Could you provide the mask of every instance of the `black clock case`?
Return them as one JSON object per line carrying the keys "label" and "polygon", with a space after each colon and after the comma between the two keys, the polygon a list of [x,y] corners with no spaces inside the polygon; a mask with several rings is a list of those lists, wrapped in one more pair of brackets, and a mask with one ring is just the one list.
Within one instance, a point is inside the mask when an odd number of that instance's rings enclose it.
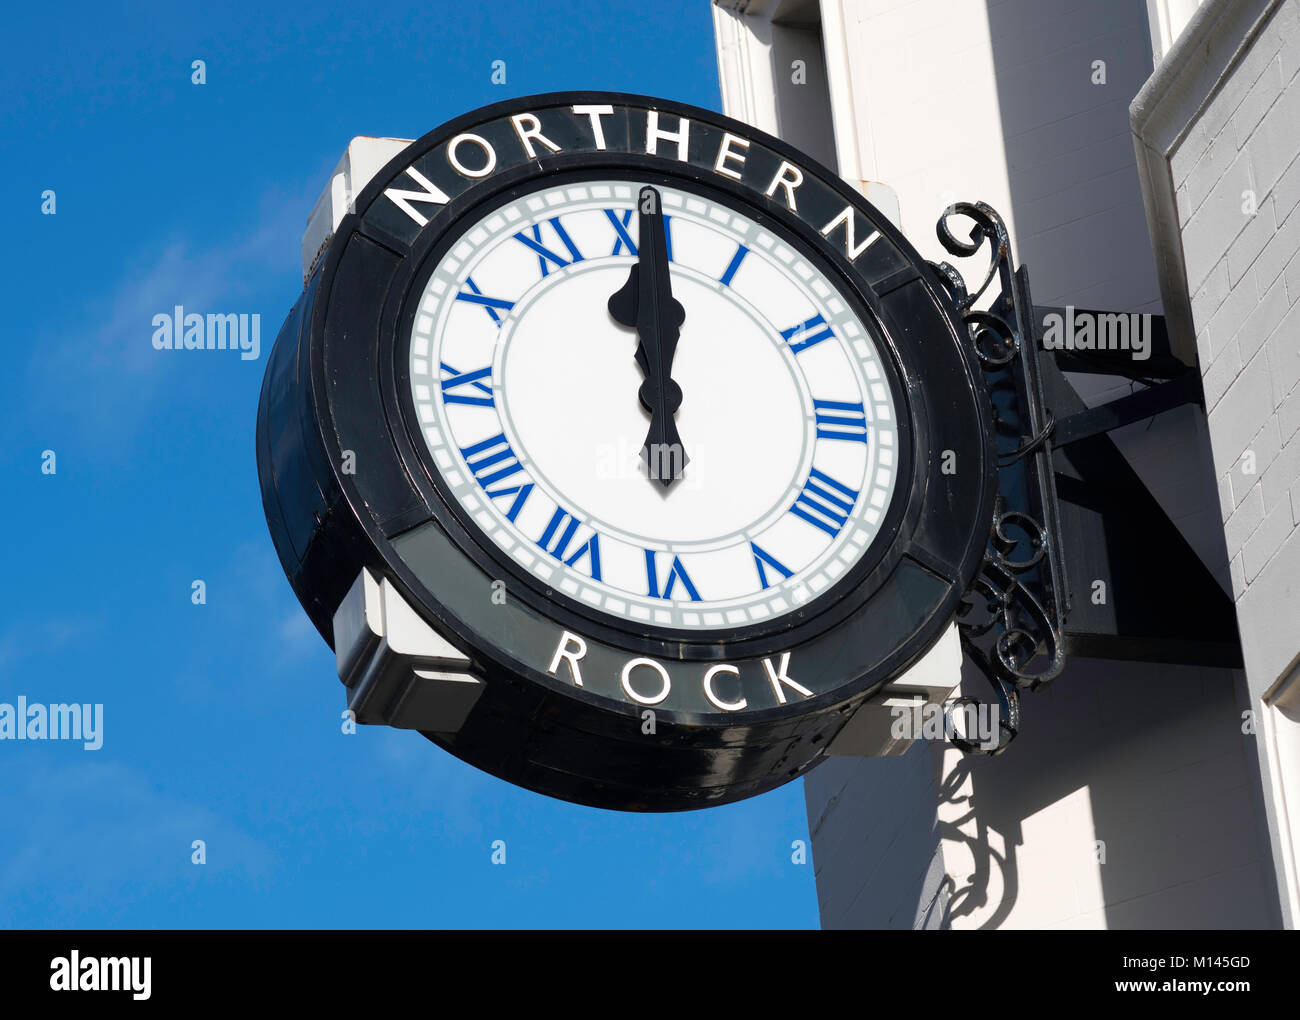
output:
{"label": "black clock case", "polygon": [[[458,118],[412,144],[376,176],[339,227],[283,327],[270,354],[257,417],[257,460],[268,527],[289,581],[313,624],[332,647],[332,615],[362,568],[389,580],[431,625],[467,654],[487,688],[459,732],[423,734],[463,760],[518,785],[578,803],[625,810],[681,810],[740,800],[786,783],[822,761],[826,746],[863,701],[921,657],[947,626],[982,556],[992,515],[994,463],[988,395],[965,334],[933,270],[878,211],[826,169],[770,136],[711,112],[657,99],[609,93],[560,93],[508,101]],[[497,202],[543,175],[549,183],[565,174],[615,176],[713,190],[790,238],[838,278],[882,334],[903,454],[895,498],[869,555],[828,592],[772,625],[687,635],[601,619],[516,568],[472,529],[442,491],[419,443],[413,441],[403,358],[417,289],[455,223],[483,204]],[[495,175],[457,196],[406,247],[367,215],[377,198],[411,162],[455,136],[518,111],[552,112],[587,102],[638,111],[651,108],[743,137],[796,164],[860,213],[907,262],[868,284],[853,272],[841,250],[818,233],[816,208],[790,215],[779,202],[755,208],[753,194],[695,163],[676,165],[628,151],[559,153]],[[622,653],[672,663],[757,662],[759,656],[794,652],[804,673],[824,680],[813,699],[776,708],[730,714],[659,711],[648,735],[641,705],[616,703],[550,677],[535,665],[552,655],[518,622],[526,617],[556,636],[565,628]],[[436,538],[439,559],[417,571],[396,549],[421,531]],[[507,579],[514,614],[470,615],[499,578]],[[947,475],[940,468],[942,452],[952,450],[959,470]],[[352,452],[355,474],[343,471],[344,450]],[[439,577],[472,580],[441,588]]]}

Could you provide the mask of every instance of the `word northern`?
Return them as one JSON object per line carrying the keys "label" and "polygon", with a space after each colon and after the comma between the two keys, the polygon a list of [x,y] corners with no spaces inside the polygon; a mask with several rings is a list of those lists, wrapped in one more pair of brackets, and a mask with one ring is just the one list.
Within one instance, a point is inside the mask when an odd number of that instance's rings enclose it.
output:
{"label": "word northern", "polygon": [[84,750],[99,750],[103,745],[103,704],[28,704],[26,697],[19,695],[16,704],[0,703],[0,740],[82,740]]}
{"label": "word northern", "polygon": [[155,350],[240,350],[241,360],[257,360],[260,355],[260,314],[234,313],[186,313],[181,305],[177,305],[171,313],[154,314],[152,343]]}
{"label": "word northern", "polygon": [[1133,360],[1142,361],[1149,359],[1151,352],[1151,313],[1101,313],[1079,310],[1067,304],[1064,315],[1055,312],[1044,315],[1043,347],[1047,350],[1131,351]]}
{"label": "word northern", "polygon": [[[692,163],[692,147],[698,137],[713,133],[707,124],[694,130],[691,118],[680,116],[671,124],[661,120],[660,110],[627,108],[616,111],[612,104],[578,104],[568,107],[574,122],[564,130],[580,126],[586,136],[577,147],[584,152],[624,151]],[[508,117],[514,138],[509,159],[503,158],[496,144],[482,134],[465,131],[452,137],[442,149],[448,167],[463,184],[484,178],[522,158],[535,162],[546,156],[567,151],[545,132],[559,134],[560,124],[548,128],[537,112],[521,112]],[[751,140],[724,130],[704,165],[719,177],[751,186],[765,197],[783,203],[790,212],[799,212],[799,189],[805,185],[805,170],[783,158],[771,173],[760,171],[760,180],[747,167]],[[420,229],[429,222],[429,215],[451,202],[452,196],[413,163],[405,169],[402,184],[414,183],[418,188],[391,186],[382,193]],[[847,202],[820,225],[813,224],[826,239],[842,235],[846,258],[853,263],[881,237],[877,230],[860,230],[861,214]],[[617,121],[622,129],[622,119],[626,117],[627,148],[610,146],[605,130]],[[555,108],[547,116],[562,117],[566,112]]]}

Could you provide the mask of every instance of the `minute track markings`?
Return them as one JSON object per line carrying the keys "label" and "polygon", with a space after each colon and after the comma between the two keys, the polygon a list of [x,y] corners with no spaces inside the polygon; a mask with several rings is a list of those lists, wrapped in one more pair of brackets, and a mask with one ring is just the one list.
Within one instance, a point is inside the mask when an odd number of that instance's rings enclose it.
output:
{"label": "minute track markings", "polygon": [[[671,626],[711,627],[771,618],[823,591],[868,545],[874,528],[863,517],[870,509],[862,501],[840,523],[841,504],[822,501],[812,473],[814,452],[821,472],[855,490],[869,490],[862,472],[875,470],[876,454],[848,455],[868,448],[861,438],[871,399],[863,365],[874,350],[865,348],[861,363],[852,348],[868,336],[801,260],[753,223],[679,191],[660,190],[661,214],[681,227],[672,275],[673,295],[689,312],[701,285],[726,304],[696,322],[697,333],[680,333],[693,358],[714,344],[717,329],[734,330],[736,309],[745,312],[744,324],[777,359],[800,408],[789,426],[803,452],[775,473],[786,478],[780,494],[763,495],[764,510],[718,531],[643,529],[619,509],[572,488],[568,472],[557,472],[544,445],[539,448],[536,414],[520,415],[519,393],[568,393],[569,378],[587,380],[558,404],[554,396],[537,405],[562,418],[607,377],[587,356],[570,349],[575,319],[553,318],[555,343],[544,356],[559,374],[539,372],[537,359],[509,360],[541,308],[557,307],[556,288],[572,288],[576,299],[619,265],[626,274],[647,255],[638,241],[638,186],[601,185],[590,188],[558,185],[481,215],[497,222],[475,241],[479,253],[456,252],[461,290],[468,272],[483,293],[511,296],[527,274],[495,341],[483,329],[463,331],[437,316],[417,331],[434,342],[432,366],[444,362],[461,376],[473,370],[475,344],[487,341],[493,347],[493,383],[501,426],[536,487],[512,518],[505,517],[521,494],[500,492],[526,480],[519,474],[488,486],[495,498],[486,505],[464,504],[472,519],[488,511],[525,545],[508,547],[512,559],[547,584],[584,603],[626,616],[644,607],[650,614],[631,618]],[[543,277],[533,249],[514,238],[517,233],[536,241],[533,227],[540,227],[543,244],[567,261],[567,249],[551,229],[556,217],[584,259],[560,268],[549,260]],[[468,416],[479,410],[456,402],[445,408],[461,447],[483,439],[485,431]],[[720,405],[712,385],[693,381],[690,389],[705,394],[696,409]],[[643,561],[647,547],[657,551],[657,598]],[[489,395],[464,380],[451,392],[480,399]],[[584,548],[595,537],[600,569],[592,571]],[[747,365],[757,349],[745,348],[728,365]],[[748,490],[745,483],[715,501],[723,505]],[[546,544],[540,541],[556,512],[561,515]],[[623,395],[646,383],[643,376],[634,387],[602,388]],[[634,256],[614,225],[623,226],[638,255]],[[643,563],[635,576],[628,572],[633,553]],[[812,308],[793,304],[796,294],[813,300]],[[815,525],[791,509],[802,510],[831,530]],[[655,488],[680,499],[688,490]],[[678,351],[669,378],[677,382]],[[841,491],[823,484],[822,489],[842,499]],[[800,342],[818,339],[801,353]],[[839,447],[850,459],[830,454]],[[597,423],[590,434],[605,434]]]}

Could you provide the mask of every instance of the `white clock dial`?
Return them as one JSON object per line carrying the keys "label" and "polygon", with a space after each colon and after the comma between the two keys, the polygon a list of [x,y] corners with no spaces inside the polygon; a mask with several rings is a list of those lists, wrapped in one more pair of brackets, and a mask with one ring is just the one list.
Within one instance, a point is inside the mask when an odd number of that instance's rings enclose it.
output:
{"label": "white clock dial", "polygon": [[609,298],[628,282],[638,243],[637,183],[611,180],[576,183],[539,190],[491,210],[454,242],[428,278],[413,324],[409,362],[411,393],[423,439],[448,491],[476,526],[524,571],[593,609],[636,623],[688,630],[741,627],[779,618],[829,588],[861,558],[874,540],[894,492],[898,457],[897,415],[878,349],[862,321],[822,272],[774,233],[737,211],[689,192],[660,185],[672,291],[686,313],[670,371],[683,396],[674,418],[688,464],[669,486],[649,477],[641,452],[651,417],[637,398],[644,378],[634,357],[639,337],[610,316]]}

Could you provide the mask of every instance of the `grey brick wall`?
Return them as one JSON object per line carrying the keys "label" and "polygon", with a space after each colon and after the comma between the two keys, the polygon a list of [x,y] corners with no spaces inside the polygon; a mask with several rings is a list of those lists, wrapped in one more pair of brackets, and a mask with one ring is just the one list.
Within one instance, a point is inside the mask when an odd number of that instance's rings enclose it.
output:
{"label": "grey brick wall", "polygon": [[1203,376],[1209,436],[1245,667],[1246,702],[1255,714],[1265,713],[1255,744],[1266,796],[1264,806],[1283,923],[1294,927],[1296,906],[1290,878],[1294,811],[1283,806],[1287,784],[1295,781],[1275,753],[1280,735],[1269,728],[1295,726],[1264,700],[1300,663],[1300,0],[1207,0],[1131,107],[1152,240],[1157,250],[1166,310],[1195,337],[1195,352]]}
{"label": "grey brick wall", "polygon": [[1251,691],[1257,698],[1300,654],[1300,228],[1300,0],[1269,4],[1189,126],[1169,157],[1197,347],[1203,377],[1214,466]]}

